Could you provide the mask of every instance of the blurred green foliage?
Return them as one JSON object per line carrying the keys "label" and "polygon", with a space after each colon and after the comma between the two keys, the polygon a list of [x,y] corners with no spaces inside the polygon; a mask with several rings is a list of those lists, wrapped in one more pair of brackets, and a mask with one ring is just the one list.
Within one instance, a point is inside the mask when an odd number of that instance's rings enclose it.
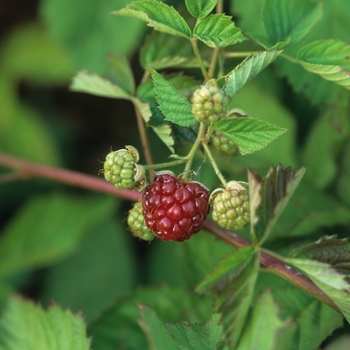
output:
{"label": "blurred green foliage", "polygon": [[[164,323],[185,319],[191,322],[205,322],[211,317],[211,301],[194,294],[193,289],[207,274],[218,259],[232,252],[233,248],[203,232],[184,244],[156,242],[150,245],[133,239],[126,228],[125,217],[131,204],[121,200],[41,180],[32,179],[23,183],[1,182],[7,170],[0,166],[0,305],[23,310],[31,306],[8,295],[15,291],[47,305],[52,300],[74,312],[81,310],[88,324],[87,333],[94,336],[92,346],[98,350],[121,348],[140,349],[146,347],[146,340],[135,320],[140,316],[135,303],[149,304]],[[129,102],[117,101],[111,106],[116,122],[104,116],[104,106],[110,102],[104,98],[94,98],[96,109],[81,119],[92,97],[67,92],[69,83],[75,72],[82,69],[108,76],[108,55],[117,54],[129,58],[137,81],[143,73],[138,62],[141,43],[148,31],[143,22],[108,14],[125,6],[129,0],[72,1],[64,0],[41,0],[38,6],[38,17],[10,28],[3,33],[0,56],[0,151],[30,161],[53,166],[68,167],[95,175],[101,167],[100,163],[111,146],[116,147],[122,142],[139,146],[137,130],[132,128]],[[307,168],[306,175],[287,208],[278,221],[268,247],[282,254],[288,254],[297,244],[310,242],[328,233],[348,238],[350,223],[350,191],[349,92],[279,57],[273,67],[269,67],[234,97],[230,107],[242,109],[250,115],[286,128],[289,132],[261,152],[232,160],[220,158],[218,163],[224,174],[239,179],[245,179],[247,166],[264,174],[271,166],[279,163],[296,168],[303,165]],[[266,274],[266,278],[257,280],[258,290],[272,289],[281,311],[274,327],[286,330],[289,322],[285,321],[291,303],[297,303],[301,314],[310,315],[308,325],[297,325],[313,331],[315,338],[312,342],[307,334],[300,334],[299,343],[307,342],[316,347],[342,321],[331,310],[302,292],[271,275]],[[338,38],[347,41],[350,34],[350,3],[346,0],[324,1],[324,16],[301,42],[287,50],[292,55],[306,42],[322,38]],[[234,0],[225,2],[226,10],[236,16],[238,26],[246,33],[261,32],[260,9],[261,1]],[[259,295],[257,307],[251,318],[251,323],[266,322],[262,314],[278,313],[269,291]],[[213,189],[219,184],[208,164],[198,160],[194,163],[201,171],[200,179]],[[168,157],[169,151],[150,130],[150,143],[157,159]],[[318,333],[316,316],[310,321],[313,315],[332,320]],[[327,345],[327,349],[344,349],[349,338],[340,338],[334,346]],[[180,140],[191,140],[193,136],[188,129],[177,132]],[[80,133],[94,134],[91,145],[84,145]],[[242,50],[256,49],[256,43],[240,43]],[[13,331],[0,320],[0,333]],[[170,3],[183,6],[183,0]],[[296,327],[296,317],[289,327]],[[187,46],[178,49],[188,53]],[[234,65],[239,62],[234,59],[228,63]],[[122,141],[113,134],[125,136]],[[142,63],[148,62],[148,58],[143,56]],[[192,78],[188,85],[192,88],[194,84]],[[85,146],[90,151],[83,155]],[[163,36],[156,40],[166,42]],[[0,341],[0,350],[6,348]],[[110,136],[106,142],[104,132]]]}

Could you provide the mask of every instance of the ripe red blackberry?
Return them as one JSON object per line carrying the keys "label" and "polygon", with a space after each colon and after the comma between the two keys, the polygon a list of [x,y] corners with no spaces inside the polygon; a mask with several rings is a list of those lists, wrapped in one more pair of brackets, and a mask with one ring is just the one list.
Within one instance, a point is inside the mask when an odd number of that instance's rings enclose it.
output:
{"label": "ripe red blackberry", "polygon": [[181,242],[188,239],[200,230],[204,221],[209,213],[209,192],[203,185],[197,182],[185,181],[177,179],[174,175],[167,173],[160,173],[155,176],[152,184],[148,185],[144,192],[142,201],[143,205],[143,212],[146,224],[154,233],[158,237],[165,241],[173,240]]}

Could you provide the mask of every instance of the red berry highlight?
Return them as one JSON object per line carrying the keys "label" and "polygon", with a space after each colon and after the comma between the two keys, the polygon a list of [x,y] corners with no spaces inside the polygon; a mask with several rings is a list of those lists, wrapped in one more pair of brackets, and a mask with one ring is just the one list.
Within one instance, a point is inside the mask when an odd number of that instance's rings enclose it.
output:
{"label": "red berry highlight", "polygon": [[147,186],[144,192],[142,201],[143,205],[143,213],[147,227],[151,229],[155,235],[164,241],[174,240],[180,242],[188,239],[194,234],[199,232],[209,212],[209,192],[203,185],[197,182],[190,182],[179,180],[174,175],[167,174],[159,174],[155,176],[153,183]]}

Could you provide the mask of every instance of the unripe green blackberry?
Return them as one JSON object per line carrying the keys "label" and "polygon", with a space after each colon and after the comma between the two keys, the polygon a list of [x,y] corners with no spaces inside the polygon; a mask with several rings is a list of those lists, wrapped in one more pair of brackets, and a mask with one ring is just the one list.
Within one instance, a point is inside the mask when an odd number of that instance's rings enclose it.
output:
{"label": "unripe green blackberry", "polygon": [[134,189],[132,188],[141,189],[141,188],[145,182],[145,172],[143,167],[137,164],[139,157],[138,151],[134,147],[130,146],[126,146],[126,149],[122,149],[115,151],[110,152],[106,157],[106,161],[104,163],[104,176],[107,181],[113,183],[117,189]]}
{"label": "unripe green blackberry", "polygon": [[210,142],[215,148],[218,152],[227,156],[233,156],[239,154],[239,148],[237,144],[229,138],[223,133],[218,130],[213,130],[210,136]]}
{"label": "unripe green blackberry", "polygon": [[226,116],[227,110],[228,100],[222,91],[219,87],[214,79],[208,81],[205,85],[200,86],[194,93],[192,99],[192,112],[197,120],[204,123],[209,124],[214,122]]}
{"label": "unripe green blackberry", "polygon": [[129,212],[127,219],[127,221],[129,228],[133,235],[134,236],[146,241],[150,241],[154,239],[154,235],[152,231],[146,226],[145,221],[143,214],[142,202],[136,202],[133,207]]}
{"label": "unripe green blackberry", "polygon": [[248,193],[246,191],[243,186],[234,181],[228,183],[226,189],[219,189],[212,194],[212,217],[220,226],[229,230],[239,230],[244,228],[250,221],[250,206]]}

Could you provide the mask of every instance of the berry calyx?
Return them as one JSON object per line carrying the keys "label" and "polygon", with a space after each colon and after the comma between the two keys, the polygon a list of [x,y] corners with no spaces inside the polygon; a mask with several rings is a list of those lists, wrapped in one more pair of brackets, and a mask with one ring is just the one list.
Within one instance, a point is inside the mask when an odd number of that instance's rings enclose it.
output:
{"label": "berry calyx", "polygon": [[154,235],[152,231],[146,226],[143,214],[142,202],[136,202],[133,207],[128,213],[127,222],[130,230],[133,235],[134,236],[146,241],[150,241],[154,239]]}
{"label": "berry calyx", "polygon": [[199,232],[209,212],[209,193],[206,187],[198,182],[180,180],[170,173],[158,173],[154,178],[153,183],[146,187],[142,199],[144,216],[147,227],[151,229],[155,235],[164,241],[172,240],[181,242],[188,239],[194,234]]}
{"label": "berry calyx", "polygon": [[237,144],[229,138],[223,133],[218,130],[213,130],[210,136],[210,141],[211,143],[218,152],[229,157],[232,156],[239,154],[239,148]]}
{"label": "berry calyx", "polygon": [[236,182],[234,181],[228,183],[226,189],[219,189],[213,192],[212,197],[212,217],[220,226],[229,230],[242,230],[250,221],[250,205],[248,193],[243,186]]}
{"label": "berry calyx", "polygon": [[145,181],[145,171],[143,167],[137,164],[139,157],[138,151],[134,147],[130,146],[126,146],[126,148],[115,151],[110,152],[106,157],[106,161],[104,163],[104,176],[107,181],[113,183],[117,189],[132,189],[134,188],[140,190],[144,187]]}
{"label": "berry calyx", "polygon": [[197,120],[204,123],[209,124],[214,122],[226,116],[227,110],[228,100],[222,91],[219,87],[214,79],[208,81],[205,85],[200,86],[194,93],[192,97],[192,112]]}

